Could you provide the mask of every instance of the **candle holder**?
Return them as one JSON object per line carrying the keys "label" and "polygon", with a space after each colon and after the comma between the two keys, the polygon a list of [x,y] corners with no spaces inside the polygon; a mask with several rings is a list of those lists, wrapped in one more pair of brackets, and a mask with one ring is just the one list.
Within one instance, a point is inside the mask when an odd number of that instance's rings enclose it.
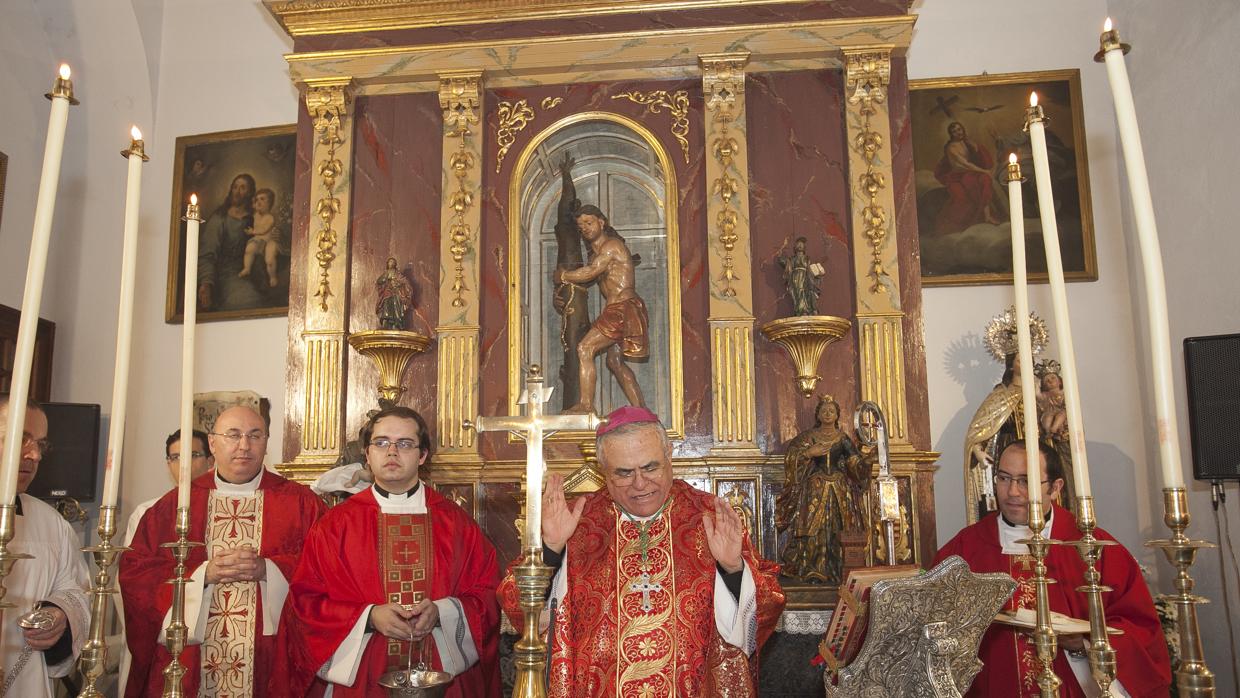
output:
{"label": "candle holder", "polygon": [[171,549],[175,562],[174,576],[168,583],[173,585],[171,612],[171,622],[166,630],[165,643],[171,658],[164,672],[163,698],[184,698],[185,694],[181,682],[182,678],[186,672],[186,667],[181,664],[180,658],[187,642],[188,628],[185,618],[185,587],[188,581],[186,574],[186,562],[191,548],[203,546],[203,543],[189,541],[189,507],[177,508],[175,528],[178,538],[176,542],[163,543],[160,547]]}
{"label": "candle holder", "polygon": [[1115,681],[1117,668],[1115,651],[1109,642],[1102,594],[1112,589],[1100,584],[1101,576],[1098,566],[1104,546],[1115,545],[1114,541],[1097,539],[1094,533],[1097,524],[1093,496],[1079,496],[1077,500],[1079,513],[1076,519],[1083,538],[1066,544],[1076,547],[1087,567],[1085,575],[1086,584],[1075,589],[1087,595],[1090,627],[1090,640],[1087,652],[1092,678],[1099,685],[1101,698],[1110,697],[1109,687]]}
{"label": "candle holder", "polygon": [[111,568],[121,554],[130,548],[123,546],[114,546],[111,541],[116,532],[116,504],[100,507],[98,530],[100,541],[97,545],[82,548],[83,552],[91,554],[97,566],[97,570],[91,592],[91,616],[89,637],[82,649],[79,659],[79,667],[85,682],[77,698],[102,698],[103,694],[99,692],[95,684],[105,672],[107,655],[107,649],[105,637],[111,605],[109,596],[117,591],[112,586]]}
{"label": "candle holder", "polygon": [[30,554],[13,552],[8,549],[8,545],[14,536],[14,531],[15,504],[8,504],[0,505],[0,614],[4,609],[15,608],[14,604],[6,600],[7,589],[4,583],[14,563],[19,560],[32,559]]}
{"label": "candle holder", "polygon": [[1052,581],[1047,576],[1047,570],[1045,562],[1050,546],[1059,542],[1043,536],[1041,531],[1045,521],[1040,500],[1029,501],[1029,521],[1040,522],[1036,527],[1030,526],[1031,536],[1017,542],[1028,546],[1035,561],[1034,567],[1036,624],[1033,634],[1034,643],[1041,668],[1037,678],[1042,698],[1057,698],[1061,681],[1053,669],[1053,662],[1057,652],[1057,639],[1051,620],[1048,593],[1048,586]]}
{"label": "candle holder", "polygon": [[1180,644],[1180,666],[1176,673],[1176,684],[1180,696],[1190,698],[1211,697],[1215,695],[1214,675],[1206,665],[1197,617],[1197,605],[1208,601],[1192,593],[1195,582],[1189,574],[1189,568],[1194,564],[1197,550],[1216,547],[1212,542],[1189,539],[1185,533],[1191,519],[1185,487],[1163,488],[1164,502],[1164,522],[1172,532],[1172,538],[1147,541],[1146,546],[1161,549],[1169,563],[1178,570],[1174,585],[1178,593],[1164,596],[1175,603],[1177,610],[1177,626]]}
{"label": "candle holder", "polygon": [[1018,182],[1023,183],[1028,180],[1023,176],[1019,161],[1009,161],[1006,167],[1005,183]]}
{"label": "candle holder", "polygon": [[148,162],[150,158],[145,154],[144,145],[144,140],[140,139],[131,139],[130,147],[119,152],[126,160],[132,155],[136,155],[144,162]]}
{"label": "candle holder", "polygon": [[542,563],[542,549],[530,547],[526,549],[523,562],[513,570],[524,620],[522,635],[515,645],[514,660],[516,671],[512,698],[546,698],[546,679],[549,668],[546,661],[547,646],[539,632],[540,617],[546,601],[547,591],[552,575],[552,569]]}
{"label": "candle holder", "polygon": [[69,104],[75,106],[80,104],[79,100],[75,98],[73,91],[73,84],[70,78],[62,76],[57,76],[54,82],[52,90],[44,95],[46,99],[51,100],[58,98],[63,98],[68,100]]}
{"label": "candle holder", "polygon": [[1132,46],[1121,41],[1117,30],[1111,29],[1101,33],[1100,38],[1100,49],[1094,56],[1094,61],[1100,63],[1105,62],[1105,54],[1109,51],[1116,49],[1121,50],[1124,55],[1128,54]]}
{"label": "candle holder", "polygon": [[1031,123],[1039,122],[1045,125],[1050,123],[1050,119],[1045,116],[1043,107],[1039,104],[1033,104],[1026,107],[1025,114],[1026,120],[1023,129],[1025,132],[1029,132],[1029,127]]}

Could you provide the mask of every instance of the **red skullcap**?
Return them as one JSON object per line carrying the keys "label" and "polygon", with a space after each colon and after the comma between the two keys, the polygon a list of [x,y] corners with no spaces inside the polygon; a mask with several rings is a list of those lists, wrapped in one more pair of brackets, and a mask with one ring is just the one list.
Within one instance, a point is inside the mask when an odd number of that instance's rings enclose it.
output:
{"label": "red skullcap", "polygon": [[652,423],[659,424],[659,418],[652,412],[645,408],[626,405],[616,409],[607,416],[605,421],[596,429],[596,437],[600,437],[624,425],[636,423]]}

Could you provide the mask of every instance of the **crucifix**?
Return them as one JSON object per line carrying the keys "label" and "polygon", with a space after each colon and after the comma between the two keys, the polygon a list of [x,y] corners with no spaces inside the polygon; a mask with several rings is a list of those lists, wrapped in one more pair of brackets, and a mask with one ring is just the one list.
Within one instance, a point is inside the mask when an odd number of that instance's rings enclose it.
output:
{"label": "crucifix", "polygon": [[651,583],[648,570],[643,570],[640,582],[633,582],[629,588],[631,592],[642,594],[642,601],[641,608],[643,612],[649,612],[654,608],[650,602],[650,592],[664,591],[660,583]]}
{"label": "crucifix", "polygon": [[547,691],[547,644],[538,633],[539,623],[552,570],[543,564],[541,533],[541,499],[545,465],[543,457],[543,439],[558,430],[595,430],[602,421],[596,414],[564,415],[543,415],[543,406],[551,397],[553,389],[545,386],[540,366],[530,365],[525,390],[517,403],[526,405],[525,416],[478,417],[474,422],[465,422],[464,426],[480,432],[509,432],[525,440],[527,448],[525,528],[523,538],[523,562],[513,569],[524,618],[523,633],[514,648],[516,674],[512,694],[513,698],[545,698]]}

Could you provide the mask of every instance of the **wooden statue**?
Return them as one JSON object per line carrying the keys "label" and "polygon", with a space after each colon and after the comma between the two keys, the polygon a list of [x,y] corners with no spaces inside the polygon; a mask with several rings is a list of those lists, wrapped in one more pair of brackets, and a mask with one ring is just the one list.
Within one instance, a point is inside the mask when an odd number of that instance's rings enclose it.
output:
{"label": "wooden statue", "polygon": [[412,305],[412,285],[398,269],[396,259],[390,257],[387,261],[385,272],[376,281],[378,296],[376,311],[381,329],[396,330],[407,330],[406,320],[407,315]]}

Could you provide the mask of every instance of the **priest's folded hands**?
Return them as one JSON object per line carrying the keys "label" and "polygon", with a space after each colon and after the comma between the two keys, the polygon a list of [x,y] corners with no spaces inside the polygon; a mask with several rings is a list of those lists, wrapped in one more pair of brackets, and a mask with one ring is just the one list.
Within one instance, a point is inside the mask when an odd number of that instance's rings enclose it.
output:
{"label": "priest's folded hands", "polygon": [[396,603],[389,603],[372,606],[369,616],[369,625],[385,637],[397,640],[406,640],[421,639],[429,635],[438,624],[439,618],[438,606],[426,599],[412,606]]}
{"label": "priest's folded hands", "polygon": [[208,562],[205,572],[206,584],[219,584],[237,582],[251,582],[266,581],[266,565],[264,560],[251,546],[237,548],[226,548],[216,551]]}

